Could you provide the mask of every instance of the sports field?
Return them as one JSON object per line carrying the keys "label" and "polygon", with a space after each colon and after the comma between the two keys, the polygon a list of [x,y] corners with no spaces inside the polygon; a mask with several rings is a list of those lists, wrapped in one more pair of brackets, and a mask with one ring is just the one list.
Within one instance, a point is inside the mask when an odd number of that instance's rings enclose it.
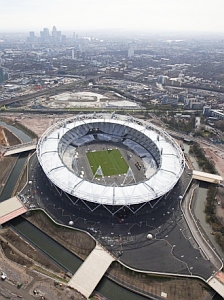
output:
{"label": "sports field", "polygon": [[87,152],[86,154],[94,176],[99,166],[101,166],[102,171],[104,176],[109,176],[114,175],[123,174],[127,173],[128,169],[128,165],[118,149],[113,149],[109,150],[97,151],[91,152]]}

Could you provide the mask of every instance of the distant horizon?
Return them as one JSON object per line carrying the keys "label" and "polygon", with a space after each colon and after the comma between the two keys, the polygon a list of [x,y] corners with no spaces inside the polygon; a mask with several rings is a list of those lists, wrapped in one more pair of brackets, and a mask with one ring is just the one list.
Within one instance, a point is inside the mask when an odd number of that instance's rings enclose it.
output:
{"label": "distant horizon", "polygon": [[40,37],[40,32],[44,28],[48,28],[51,35],[53,26],[55,26],[57,30],[61,31],[62,34],[70,34],[71,36],[75,33],[84,37],[89,37],[94,34],[98,35],[103,34],[105,35],[106,33],[111,34],[121,35],[125,34],[129,35],[156,36],[177,36],[181,37],[181,36],[185,37],[196,36],[211,36],[211,35],[215,37],[219,36],[224,38],[224,32],[214,31],[203,31],[171,30],[157,30],[153,31],[145,30],[130,30],[122,28],[111,28],[89,29],[65,29],[63,30],[56,25],[49,27],[43,27],[38,29],[34,29],[14,30],[13,29],[9,30],[0,30],[0,34],[11,34],[13,35],[20,34],[28,36],[30,32],[34,32],[36,37]]}
{"label": "distant horizon", "polygon": [[118,30],[160,32],[162,31],[199,32],[224,33],[224,24],[223,20],[224,0],[196,0],[168,0],[132,0],[131,2],[128,0],[93,0],[30,0],[6,0],[8,1],[0,0],[1,4],[0,17],[1,21],[0,32],[26,32],[33,31],[38,32],[43,28],[47,28],[51,29],[54,25],[60,30],[64,32],[71,31],[105,30]]}

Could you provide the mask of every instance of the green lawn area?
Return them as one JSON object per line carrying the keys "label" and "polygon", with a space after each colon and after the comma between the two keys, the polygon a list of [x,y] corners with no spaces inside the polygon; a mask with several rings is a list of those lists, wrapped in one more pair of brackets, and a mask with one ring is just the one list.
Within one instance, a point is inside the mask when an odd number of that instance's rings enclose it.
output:
{"label": "green lawn area", "polygon": [[128,169],[128,165],[118,149],[114,149],[110,150],[105,150],[101,151],[87,152],[86,154],[94,176],[99,166],[101,166],[102,170],[104,176],[109,176],[114,175],[123,174],[127,173]]}

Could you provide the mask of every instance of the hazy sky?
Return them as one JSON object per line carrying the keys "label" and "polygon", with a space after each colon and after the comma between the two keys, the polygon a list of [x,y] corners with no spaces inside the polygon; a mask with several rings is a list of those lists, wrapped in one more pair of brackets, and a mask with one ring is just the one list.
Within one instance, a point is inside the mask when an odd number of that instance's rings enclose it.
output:
{"label": "hazy sky", "polygon": [[153,31],[195,31],[224,32],[224,0],[0,0],[0,31],[34,31],[39,32],[43,27],[47,27],[51,30],[54,24],[58,30],[65,31],[70,30],[74,31],[84,29],[84,30],[99,29],[129,29]]}

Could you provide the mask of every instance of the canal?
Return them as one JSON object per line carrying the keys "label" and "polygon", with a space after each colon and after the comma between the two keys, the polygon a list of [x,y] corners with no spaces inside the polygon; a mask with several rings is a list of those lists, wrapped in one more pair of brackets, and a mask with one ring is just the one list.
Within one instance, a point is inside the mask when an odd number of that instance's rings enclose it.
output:
{"label": "canal", "polygon": [[[66,249],[30,223],[23,218],[19,217],[11,221],[12,226],[26,239],[52,259],[64,268],[74,274],[78,269],[82,262],[79,258]],[[145,300],[150,298],[141,296],[126,289],[115,283],[104,276],[96,288],[97,292],[98,292],[106,297],[110,300],[126,299],[133,300]],[[27,154],[22,154],[17,161],[7,182],[0,197],[0,202],[1,202],[11,197],[12,192],[27,159]],[[10,130],[24,142],[28,142],[32,140],[30,137],[20,130],[14,127],[3,122],[0,122],[0,125],[4,126]]]}
{"label": "canal", "polygon": [[[24,153],[20,155],[13,169],[3,190],[1,195],[0,196],[0,202],[5,200],[11,197],[12,192],[16,183],[23,168],[27,159],[27,153]],[[0,122],[0,125],[6,128],[12,132],[18,137],[19,137],[21,141],[25,143],[28,142],[32,141],[32,139],[22,131],[11,125],[9,125],[4,122]]]}
{"label": "canal", "polygon": [[[217,242],[216,243],[215,237],[212,233],[212,231],[211,227],[206,221],[206,216],[204,212],[205,207],[208,188],[207,189],[208,184],[204,183],[200,183],[200,184],[194,199],[194,203],[193,210],[194,208],[194,213],[197,219],[200,222],[201,226],[209,239],[215,247],[216,251],[222,259],[224,256],[224,252]],[[188,144],[184,143],[184,149],[185,153],[187,153],[195,169],[195,170],[202,171],[202,170],[199,166],[194,156],[189,153],[190,146]]]}

